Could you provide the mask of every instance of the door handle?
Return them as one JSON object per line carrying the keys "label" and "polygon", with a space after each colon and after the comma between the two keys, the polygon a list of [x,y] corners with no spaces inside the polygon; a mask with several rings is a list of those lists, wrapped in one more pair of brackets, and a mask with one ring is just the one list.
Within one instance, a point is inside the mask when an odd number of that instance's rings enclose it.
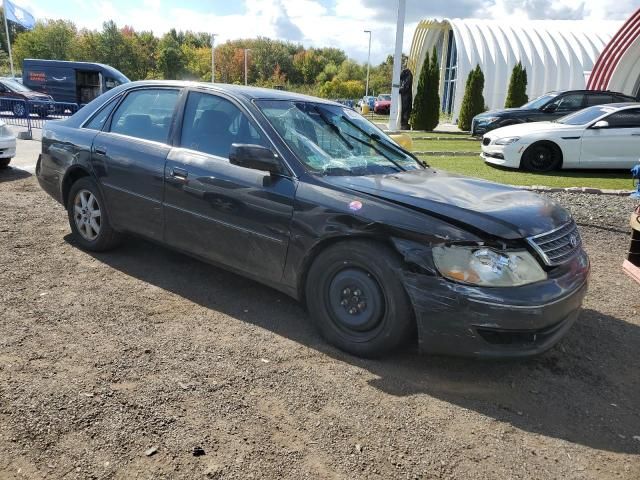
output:
{"label": "door handle", "polygon": [[174,181],[185,182],[187,181],[188,173],[185,169],[177,167],[172,167],[170,171],[170,176]]}
{"label": "door handle", "polygon": [[103,155],[106,155],[107,151],[106,147],[104,146],[96,146],[94,150],[95,150],[95,153]]}

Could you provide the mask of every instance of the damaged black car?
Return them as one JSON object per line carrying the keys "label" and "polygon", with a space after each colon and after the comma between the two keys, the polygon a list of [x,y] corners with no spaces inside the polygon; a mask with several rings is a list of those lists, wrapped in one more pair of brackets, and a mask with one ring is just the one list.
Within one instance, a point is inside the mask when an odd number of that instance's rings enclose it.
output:
{"label": "damaged black car", "polygon": [[354,111],[336,103],[282,91],[227,85],[148,81],[125,84],[107,92],[68,119],[46,123],[36,171],[41,187],[65,207],[76,244],[90,251],[103,251],[117,246],[127,233],[144,237],[261,282],[304,302],[314,323],[328,343],[358,356],[377,357],[416,339],[422,352],[493,357],[517,357],[539,354],[557,343],[576,320],[588,285],[589,263],[576,225],[567,211],[546,197],[495,183],[448,174],[427,166]]}

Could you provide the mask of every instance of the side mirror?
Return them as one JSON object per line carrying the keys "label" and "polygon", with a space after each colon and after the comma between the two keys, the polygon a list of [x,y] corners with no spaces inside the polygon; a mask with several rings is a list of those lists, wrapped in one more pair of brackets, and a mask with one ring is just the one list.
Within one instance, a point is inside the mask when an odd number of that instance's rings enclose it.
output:
{"label": "side mirror", "polygon": [[269,149],[260,145],[248,144],[241,144],[233,143],[230,148],[229,159],[231,164],[246,168],[264,171],[277,174],[282,172],[281,163],[273,152]]}
{"label": "side mirror", "polygon": [[542,108],[542,111],[546,113],[552,113],[556,111],[558,107],[557,104],[552,103],[547,105]]}
{"label": "side mirror", "polygon": [[601,129],[610,127],[608,122],[604,120],[600,120],[593,124],[591,128],[596,129]]}

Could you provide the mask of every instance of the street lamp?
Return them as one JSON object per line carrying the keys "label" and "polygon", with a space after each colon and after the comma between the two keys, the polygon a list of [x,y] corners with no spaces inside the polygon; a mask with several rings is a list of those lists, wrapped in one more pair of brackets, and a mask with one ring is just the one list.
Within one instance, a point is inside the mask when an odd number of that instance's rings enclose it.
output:
{"label": "street lamp", "polygon": [[247,60],[247,56],[248,52],[252,49],[245,48],[244,51],[244,75],[245,85],[248,85],[248,77]]}
{"label": "street lamp", "polygon": [[215,83],[215,53],[214,55],[215,49],[215,37],[219,34],[212,33],[211,36],[211,46],[212,52],[211,56],[212,74],[212,83]]}
{"label": "street lamp", "polygon": [[369,34],[368,53],[367,68],[366,85],[366,90],[365,95],[368,96],[369,92],[369,84],[370,64],[371,42],[371,33],[373,33],[369,30],[365,30],[364,33],[368,33]]}

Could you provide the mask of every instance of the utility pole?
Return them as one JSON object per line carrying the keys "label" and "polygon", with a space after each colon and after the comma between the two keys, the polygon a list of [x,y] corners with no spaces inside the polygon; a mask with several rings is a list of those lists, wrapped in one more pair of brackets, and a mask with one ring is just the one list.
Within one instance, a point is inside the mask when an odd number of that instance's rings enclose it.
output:
{"label": "utility pole", "polygon": [[245,48],[244,51],[244,75],[245,85],[248,85],[248,74],[247,61],[248,55],[247,55],[250,50],[251,49]]}
{"label": "utility pole", "polygon": [[399,107],[398,109],[399,100],[400,74],[402,59],[402,52],[404,28],[406,4],[406,0],[398,0],[398,8],[396,32],[396,40],[394,57],[392,81],[392,96],[391,101],[389,122],[388,126],[389,130],[398,130],[399,123],[398,119]]}
{"label": "utility pole", "polygon": [[218,35],[212,32],[211,37],[211,46],[212,52],[211,56],[212,74],[212,83],[215,83],[215,37]]}
{"label": "utility pole", "polygon": [[370,68],[370,64],[371,42],[371,38],[372,32],[369,30],[365,30],[364,33],[369,33],[368,54],[367,67],[366,84],[366,88],[365,95],[368,96],[369,94],[369,86]]}

